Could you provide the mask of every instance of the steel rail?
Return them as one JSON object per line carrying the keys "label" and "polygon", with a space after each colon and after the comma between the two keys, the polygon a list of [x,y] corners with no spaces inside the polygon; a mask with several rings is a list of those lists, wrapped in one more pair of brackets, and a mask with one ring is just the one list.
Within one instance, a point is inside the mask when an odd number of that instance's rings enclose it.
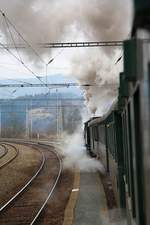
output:
{"label": "steel rail", "polygon": [[[36,222],[45,206],[52,195],[55,189],[60,177],[62,170],[62,163],[61,159],[56,151],[47,149],[48,147],[53,146],[51,145],[50,145],[42,143],[21,141],[21,142],[18,143],[22,144],[26,144],[31,146],[35,146],[42,145],[46,147],[47,147],[46,149],[54,153],[56,156],[59,162],[59,170],[54,182],[54,184],[49,193],[48,194],[48,195],[41,207],[37,213],[34,218],[31,222],[30,225],[32,225]],[[45,162],[45,157],[42,151],[42,154],[43,160],[41,165],[39,169],[36,173],[27,183],[23,188],[19,191],[8,201],[0,208],[0,212],[6,208],[21,192],[22,194],[22,192],[25,188],[29,186],[29,185],[38,174],[41,170],[42,169]],[[19,142],[15,142],[13,143],[17,143]],[[41,152],[39,149],[38,150]]]}
{"label": "steel rail", "polygon": [[[33,225],[37,220],[44,208],[48,201],[52,195],[57,184],[59,180],[62,170],[62,162],[57,152],[53,150],[48,150],[52,152],[56,155],[59,162],[59,170],[53,186],[50,191],[46,199],[36,215],[30,224],[31,225]],[[46,146],[45,144],[41,144],[41,145],[45,145]],[[40,143],[36,144],[36,145],[40,145],[38,144]]]}
{"label": "steel rail", "polygon": [[0,156],[0,160],[2,158],[7,154],[8,150],[5,145],[4,147],[1,143],[0,145],[3,147],[4,151]]}
{"label": "steel rail", "polygon": [[[12,145],[4,143],[0,145],[2,145],[2,146],[6,145],[7,147],[7,145],[12,147],[12,149],[13,147],[16,153],[15,155],[2,164],[0,165],[0,169],[2,169],[3,168],[11,162],[18,156],[19,152],[18,148],[16,148]],[[4,155],[8,154],[8,147],[7,149],[7,153]]]}
{"label": "steel rail", "polygon": [[3,210],[14,200],[26,189],[37,176],[39,174],[43,167],[45,163],[45,157],[43,153],[44,152],[42,152],[39,150],[41,152],[42,156],[42,162],[39,168],[29,181],[12,197],[1,207],[0,208],[0,212]]}

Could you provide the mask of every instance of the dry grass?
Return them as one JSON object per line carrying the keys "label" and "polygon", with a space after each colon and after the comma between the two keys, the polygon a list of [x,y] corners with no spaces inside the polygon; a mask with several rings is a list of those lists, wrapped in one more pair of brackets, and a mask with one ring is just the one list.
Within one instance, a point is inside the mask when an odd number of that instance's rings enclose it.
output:
{"label": "dry grass", "polygon": [[42,159],[41,153],[38,151],[26,146],[16,144],[18,145],[14,145],[19,148],[19,155],[9,164],[5,167],[0,169],[0,184],[1,182],[0,189],[0,205],[1,205],[9,199],[26,183],[37,170],[38,169]]}

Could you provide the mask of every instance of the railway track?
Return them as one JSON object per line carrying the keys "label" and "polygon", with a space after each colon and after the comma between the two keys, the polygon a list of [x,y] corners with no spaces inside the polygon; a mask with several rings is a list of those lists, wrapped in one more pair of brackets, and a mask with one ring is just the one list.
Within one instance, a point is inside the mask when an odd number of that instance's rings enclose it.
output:
{"label": "railway track", "polygon": [[6,147],[1,144],[0,145],[0,159],[7,154],[8,150]]}
{"label": "railway track", "polygon": [[0,224],[3,225],[9,224],[14,225],[25,225],[29,224],[32,225],[36,223],[39,218],[41,213],[45,207],[47,203],[51,197],[59,180],[62,170],[62,165],[61,160],[57,153],[51,147],[45,148],[38,145],[32,143],[32,147],[36,148],[40,152],[42,147],[44,149],[42,152],[43,156],[43,160],[41,165],[39,169],[36,173],[15,195],[0,208]]}
{"label": "railway track", "polygon": [[0,169],[6,166],[10,163],[17,157],[19,153],[19,149],[14,146],[10,144],[2,143],[1,145],[5,150],[4,149],[4,154],[1,155],[0,160]]}

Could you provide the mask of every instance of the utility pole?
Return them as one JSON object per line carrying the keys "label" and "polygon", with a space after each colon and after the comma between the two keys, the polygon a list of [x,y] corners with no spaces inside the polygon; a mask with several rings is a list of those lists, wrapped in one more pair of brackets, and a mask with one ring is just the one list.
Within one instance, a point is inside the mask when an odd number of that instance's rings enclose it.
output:
{"label": "utility pole", "polygon": [[59,136],[61,137],[63,130],[63,128],[62,119],[63,121],[62,116],[62,102],[60,98],[60,103],[59,107],[60,105],[59,110]]}
{"label": "utility pole", "polygon": [[29,112],[27,102],[26,105],[26,138],[29,138]]}
{"label": "utility pole", "polygon": [[31,98],[30,105],[30,139],[32,139],[32,100]]}
{"label": "utility pole", "polygon": [[0,138],[2,137],[2,133],[1,135],[2,131],[1,118],[1,104],[0,106]]}
{"label": "utility pole", "polygon": [[58,125],[59,127],[59,121],[58,108],[58,91],[56,88],[56,136],[58,140],[58,134],[59,130],[58,132],[59,128]]}

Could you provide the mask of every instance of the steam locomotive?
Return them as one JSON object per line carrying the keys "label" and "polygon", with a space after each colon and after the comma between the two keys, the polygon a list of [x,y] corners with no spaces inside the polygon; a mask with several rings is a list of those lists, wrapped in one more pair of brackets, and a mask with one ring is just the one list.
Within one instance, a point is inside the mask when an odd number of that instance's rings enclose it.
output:
{"label": "steam locomotive", "polygon": [[107,114],[102,117],[96,117],[92,118],[85,123],[84,130],[85,143],[87,150],[90,155],[99,157],[103,163],[112,180],[114,190],[121,208],[125,208],[126,210],[129,224],[144,225],[150,225],[150,142],[150,0],[135,0],[135,12],[131,39],[125,40],[123,44],[124,52],[124,72],[120,73],[120,83],[118,93],[118,100],[109,111]]}

